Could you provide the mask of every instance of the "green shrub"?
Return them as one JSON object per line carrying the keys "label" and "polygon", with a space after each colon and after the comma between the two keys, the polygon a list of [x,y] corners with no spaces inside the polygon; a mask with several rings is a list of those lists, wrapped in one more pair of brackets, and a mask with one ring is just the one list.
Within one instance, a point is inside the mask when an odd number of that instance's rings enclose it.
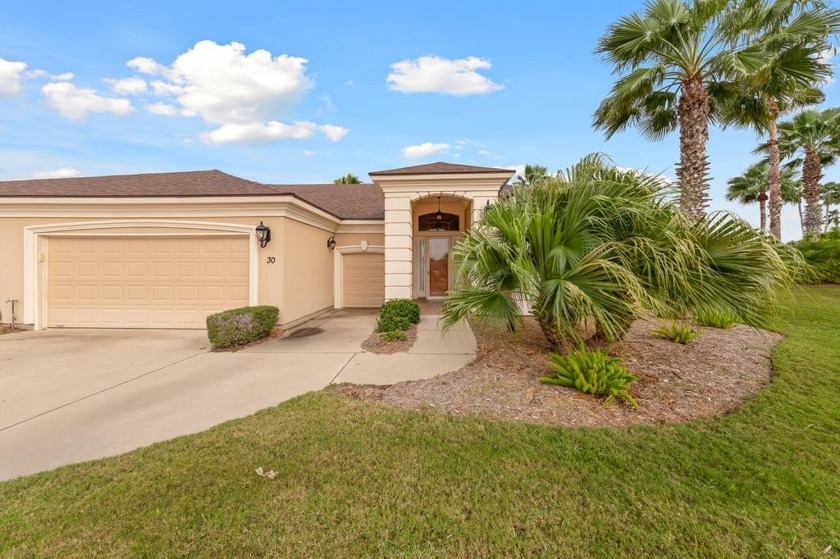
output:
{"label": "green shrub", "polygon": [[667,339],[673,342],[685,345],[695,339],[699,335],[689,326],[673,323],[668,326],[656,329],[651,332],[655,337]]}
{"label": "green shrub", "polygon": [[815,269],[817,277],[815,280],[836,283],[840,283],[840,228],[835,228],[815,239],[806,239],[791,243],[793,247],[799,250],[807,262]]}
{"label": "green shrub", "polygon": [[419,323],[420,319],[420,309],[419,305],[416,301],[409,299],[395,299],[386,302],[381,308],[380,317],[377,323],[377,331],[382,332],[387,332],[407,330],[413,324]]}
{"label": "green shrub", "polygon": [[225,348],[243,344],[253,341],[268,335],[275,326],[279,316],[279,308],[272,306],[254,306],[229,310],[208,316],[206,320],[208,338],[214,348]]}
{"label": "green shrub", "polygon": [[542,383],[551,384],[575,388],[581,392],[598,395],[609,395],[604,403],[607,407],[613,403],[616,397],[622,398],[634,407],[638,407],[637,401],[628,394],[628,388],[637,378],[620,365],[621,359],[610,357],[602,351],[587,351],[581,344],[581,349],[577,351],[571,351],[565,356],[554,353],[549,354],[552,360],[548,363],[555,371],[550,375],[539,379]]}
{"label": "green shrub", "polygon": [[695,312],[695,320],[699,325],[721,329],[727,329],[731,328],[738,323],[738,319],[734,314],[720,310],[703,310]]}
{"label": "green shrub", "polygon": [[401,331],[388,331],[381,333],[381,339],[385,342],[406,341],[407,337],[405,333]]}

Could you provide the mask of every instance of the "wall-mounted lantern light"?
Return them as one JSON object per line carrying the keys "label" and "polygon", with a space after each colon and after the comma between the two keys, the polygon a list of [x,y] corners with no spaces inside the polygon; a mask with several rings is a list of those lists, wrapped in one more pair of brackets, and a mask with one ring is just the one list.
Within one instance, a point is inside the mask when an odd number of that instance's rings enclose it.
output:
{"label": "wall-mounted lantern light", "polygon": [[334,236],[331,236],[327,241],[327,246],[330,250],[334,250],[336,246],[336,241]]}
{"label": "wall-mounted lantern light", "polygon": [[259,225],[255,228],[257,239],[262,249],[270,242],[271,238],[271,231],[269,227],[265,226],[262,220]]}

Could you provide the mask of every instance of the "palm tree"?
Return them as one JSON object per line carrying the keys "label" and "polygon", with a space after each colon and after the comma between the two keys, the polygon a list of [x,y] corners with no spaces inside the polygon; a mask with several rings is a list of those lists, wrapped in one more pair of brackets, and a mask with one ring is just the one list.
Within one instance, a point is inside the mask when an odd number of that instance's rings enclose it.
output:
{"label": "palm tree", "polygon": [[[767,231],[767,202],[769,198],[768,193],[771,189],[770,182],[771,168],[768,162],[764,161],[752,165],[746,169],[742,175],[727,180],[728,188],[725,198],[729,201],[737,201],[743,204],[759,203],[760,221],[759,230]],[[781,174],[782,189],[789,198],[798,185],[794,171],[786,169]]]}
{"label": "palm tree", "polygon": [[837,33],[840,26],[840,11],[826,9],[821,1],[776,0],[768,2],[758,2],[754,7],[761,15],[755,20],[762,33],[756,43],[763,51],[763,64],[750,74],[737,76],[731,83],[718,85],[717,98],[720,102],[721,119],[724,123],[754,128],[759,135],[767,135],[769,171],[770,231],[777,239],[781,239],[782,183],[778,142],[777,120],[780,115],[803,106],[823,102],[824,94],[817,88],[829,79],[832,73],[830,64],[822,55],[828,47],[828,36]]}
{"label": "palm tree", "polygon": [[[803,221],[803,228],[805,236],[814,236],[820,234],[822,227],[822,210],[820,201],[822,170],[824,166],[834,163],[840,151],[840,107],[821,111],[811,110],[801,111],[790,120],[779,124],[779,150],[782,157],[792,159],[798,155],[802,156],[792,160],[792,164],[802,164],[803,193],[806,203]],[[767,151],[768,147],[765,143],[756,151]]]}
{"label": "palm tree", "polygon": [[745,31],[757,29],[762,10],[747,9],[753,1],[732,2],[725,0],[686,1],[682,0],[649,0],[643,13],[634,13],[611,25],[595,50],[613,65],[615,72],[630,71],[615,82],[609,96],[603,100],[594,115],[594,126],[605,131],[607,138],[631,125],[639,126],[643,136],[656,140],[679,128],[680,160],[677,171],[682,211],[693,221],[701,220],[705,213],[708,187],[706,143],[709,123],[714,117],[714,84],[726,82],[728,77],[756,72],[763,64],[763,51],[753,45],[756,36]]}
{"label": "palm tree", "polygon": [[332,181],[335,184],[362,184],[361,180],[355,175],[349,173]]}
{"label": "palm tree", "polygon": [[774,246],[745,222],[727,214],[705,217],[692,225],[677,207],[664,201],[667,196],[659,178],[615,169],[598,156],[588,156],[570,169],[533,186],[514,188],[513,193],[486,208],[477,226],[470,229],[452,250],[459,282],[444,306],[444,325],[448,327],[472,313],[505,321],[513,330],[521,316],[518,301],[526,301],[549,343],[556,348],[580,341],[583,324],[594,325],[596,334],[608,340],[620,339],[634,318],[653,311],[670,316],[685,316],[693,309],[717,309],[730,312],[748,324],[765,324],[774,307],[776,288],[790,281],[789,269]]}
{"label": "palm tree", "polygon": [[837,210],[831,210],[831,206],[836,205],[840,205],[840,183],[834,182],[828,182],[822,185],[822,199],[825,209],[825,217],[824,232],[830,231],[833,222],[833,226],[837,226],[836,220],[831,219],[833,215],[837,213]]}
{"label": "palm tree", "polygon": [[548,169],[544,166],[533,164],[526,164],[523,172],[513,184],[516,186],[531,185],[548,178]]}

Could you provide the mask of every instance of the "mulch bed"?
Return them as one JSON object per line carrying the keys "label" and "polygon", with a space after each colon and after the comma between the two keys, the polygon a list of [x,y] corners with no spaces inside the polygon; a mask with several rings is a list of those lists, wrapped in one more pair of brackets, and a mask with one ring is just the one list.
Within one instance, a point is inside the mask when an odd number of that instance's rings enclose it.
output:
{"label": "mulch bed", "polygon": [[417,336],[417,325],[412,325],[409,329],[403,332],[406,336],[406,341],[395,341],[387,342],[382,339],[382,334],[375,331],[361,344],[362,349],[368,352],[380,354],[391,354],[403,352],[408,352],[415,343]]}
{"label": "mulch bed", "polygon": [[0,326],[0,335],[7,334],[15,333],[24,331],[25,330],[17,328],[13,329],[8,326]]}
{"label": "mulch bed", "polygon": [[662,324],[657,321],[636,321],[621,344],[613,347],[612,354],[624,358],[624,364],[638,379],[629,390],[640,406],[636,409],[620,400],[607,409],[602,404],[603,399],[568,388],[541,384],[537,380],[551,371],[546,364],[548,347],[536,322],[529,318],[517,333],[511,334],[497,327],[480,323],[473,325],[479,348],[477,358],[464,368],[427,380],[406,382],[384,387],[340,384],[332,389],[349,396],[409,409],[432,409],[455,415],[479,415],[493,418],[548,425],[620,427],[635,424],[679,423],[729,413],[771,381],[770,349],[782,339],[781,335],[740,325],[728,330],[695,327],[700,334],[691,344],[682,345],[654,337],[649,332]]}

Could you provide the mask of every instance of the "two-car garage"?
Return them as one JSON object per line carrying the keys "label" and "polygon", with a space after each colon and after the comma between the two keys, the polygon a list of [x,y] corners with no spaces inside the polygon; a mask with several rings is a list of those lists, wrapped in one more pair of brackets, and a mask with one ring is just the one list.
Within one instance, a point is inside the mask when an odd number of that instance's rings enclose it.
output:
{"label": "two-car garage", "polygon": [[47,238],[46,298],[46,319],[48,327],[166,328],[202,328],[207,315],[222,310],[249,305],[249,236],[213,236],[115,236],[111,237],[55,236]]}

